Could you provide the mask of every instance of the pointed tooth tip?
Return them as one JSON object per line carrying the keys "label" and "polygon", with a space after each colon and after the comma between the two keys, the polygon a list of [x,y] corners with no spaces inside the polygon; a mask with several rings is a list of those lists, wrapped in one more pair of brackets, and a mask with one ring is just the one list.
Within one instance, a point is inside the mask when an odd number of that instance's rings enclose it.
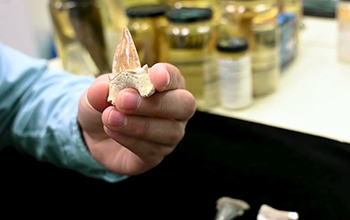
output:
{"label": "pointed tooth tip", "polygon": [[133,39],[129,29],[126,27],[124,27],[122,36],[120,37],[124,40],[129,41],[128,39],[130,39],[130,42],[131,40],[133,44]]}
{"label": "pointed tooth tip", "polygon": [[137,50],[130,32],[128,28],[124,27],[122,36],[120,38],[114,57],[114,63],[115,65],[113,67],[116,73],[126,69],[134,69],[141,68],[141,66]]}
{"label": "pointed tooth tip", "polygon": [[130,33],[129,29],[126,27],[124,27],[123,32],[126,33]]}
{"label": "pointed tooth tip", "polygon": [[142,65],[142,69],[147,72],[148,72],[149,67],[148,66],[146,63],[143,67]]}
{"label": "pointed tooth tip", "polygon": [[116,73],[118,73],[126,69],[134,69],[141,68],[141,65],[138,53],[134,42],[131,34],[128,28],[124,26],[123,32],[121,36],[114,55],[114,65],[113,67]]}

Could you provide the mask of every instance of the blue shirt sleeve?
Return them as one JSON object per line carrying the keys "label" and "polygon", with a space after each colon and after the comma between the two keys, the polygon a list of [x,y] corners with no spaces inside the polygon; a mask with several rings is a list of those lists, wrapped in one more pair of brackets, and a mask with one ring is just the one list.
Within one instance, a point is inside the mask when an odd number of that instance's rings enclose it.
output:
{"label": "blue shirt sleeve", "polygon": [[59,167],[74,170],[86,176],[94,178],[102,179],[108,182],[118,182],[128,177],[111,172],[94,160],[88,151],[82,139],[79,127],[77,121],[78,103],[81,95],[91,84],[95,78],[84,76],[80,76],[71,74],[66,72],[49,69],[47,65],[47,61],[31,58],[11,48],[0,44],[0,146],[14,146],[18,151],[32,155],[39,160],[52,163]]}

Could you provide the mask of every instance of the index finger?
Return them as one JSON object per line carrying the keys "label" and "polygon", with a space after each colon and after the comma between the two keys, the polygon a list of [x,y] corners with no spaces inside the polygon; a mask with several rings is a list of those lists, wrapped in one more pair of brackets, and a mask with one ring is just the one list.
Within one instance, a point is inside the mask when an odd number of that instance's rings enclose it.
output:
{"label": "index finger", "polygon": [[158,92],[162,92],[175,89],[186,89],[185,80],[179,69],[173,65],[168,63],[158,63],[154,65],[153,65],[151,69],[150,70],[150,78],[152,83],[155,87]]}

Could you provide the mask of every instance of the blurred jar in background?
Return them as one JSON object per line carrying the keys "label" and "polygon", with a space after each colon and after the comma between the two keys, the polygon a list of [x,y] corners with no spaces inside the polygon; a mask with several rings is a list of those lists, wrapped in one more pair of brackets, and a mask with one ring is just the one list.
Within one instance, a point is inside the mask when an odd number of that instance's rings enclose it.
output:
{"label": "blurred jar in background", "polygon": [[140,58],[141,65],[147,64],[151,66],[158,62],[163,62],[167,60],[167,46],[166,44],[165,29],[168,23],[165,14],[170,8],[167,4],[147,4],[143,5],[139,5],[130,7],[126,9],[126,14],[128,18],[128,28],[132,36]]}
{"label": "blurred jar in background", "polygon": [[99,0],[102,20],[104,32],[105,39],[107,51],[108,59],[112,62],[115,52],[117,46],[123,30],[123,28],[127,26],[128,19],[125,13],[125,8],[124,4],[122,0]]}
{"label": "blurred jar in background", "polygon": [[123,30],[128,24],[129,19],[126,14],[126,9],[130,7],[146,4],[156,4],[160,1],[156,0],[101,0],[97,2],[100,4],[100,8],[102,17],[105,38],[109,60],[113,60],[115,51],[118,44]]}
{"label": "blurred jar in background", "polygon": [[244,108],[248,106],[252,103],[253,99],[252,88],[252,78],[251,71],[250,56],[248,50],[248,42],[246,39],[238,38],[228,38],[226,39],[221,39],[217,42],[216,47],[218,52],[218,56],[217,60],[218,64],[218,70],[220,81],[221,101],[221,105],[226,108],[231,109],[237,109]]}
{"label": "blurred jar in background", "polygon": [[[163,3],[163,1],[161,0],[113,0],[116,1],[121,1],[123,5],[124,9],[131,7],[140,5],[153,4]],[[169,0],[164,0],[167,1]]]}
{"label": "blurred jar in background", "polygon": [[290,13],[292,13],[296,15],[297,27],[299,29],[301,25],[301,21],[303,14],[303,0],[279,0],[281,5],[280,8],[283,12]]}
{"label": "blurred jar in background", "polygon": [[350,0],[342,0],[338,2],[337,10],[338,30],[338,60],[342,62],[350,63]]}
{"label": "blurred jar in background", "polygon": [[290,13],[294,15],[295,15],[295,31],[296,37],[295,35],[297,42],[296,47],[298,47],[300,27],[301,27],[301,21],[303,14],[303,1],[301,0],[279,0],[277,1],[279,9],[281,13]]}
{"label": "blurred jar in background", "polygon": [[275,91],[278,85],[280,73],[280,57],[279,50],[280,46],[279,39],[279,30],[277,20],[277,18],[279,11],[277,6],[275,0],[221,0],[221,15],[218,28],[219,30],[219,38],[235,37],[239,37],[248,39],[249,49],[251,56],[251,60],[253,80],[253,92],[254,96],[261,96],[266,95]]}
{"label": "blurred jar in background", "polygon": [[169,56],[169,62],[178,67],[186,80],[186,88],[193,94],[196,99],[198,109],[203,110],[219,104],[219,87],[216,60],[215,59],[215,44],[216,34],[212,18],[212,10],[209,8],[181,8],[179,9],[172,9],[166,14],[169,23],[166,32]]}
{"label": "blurred jar in background", "polygon": [[99,8],[95,0],[50,0],[49,7],[52,19],[54,30],[54,37],[57,48],[58,54],[62,62],[63,68],[68,71],[77,74],[97,76],[103,73],[110,72],[111,66],[107,57],[105,41]]}

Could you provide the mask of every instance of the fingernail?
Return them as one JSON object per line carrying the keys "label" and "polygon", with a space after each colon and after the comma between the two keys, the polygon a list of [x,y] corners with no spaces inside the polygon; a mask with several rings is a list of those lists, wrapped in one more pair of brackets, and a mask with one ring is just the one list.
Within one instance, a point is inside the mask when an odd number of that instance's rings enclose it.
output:
{"label": "fingernail", "polygon": [[142,98],[141,97],[137,91],[124,91],[122,95],[121,102],[121,108],[127,110],[135,110],[139,108],[140,107]]}
{"label": "fingernail", "polygon": [[114,127],[118,127],[120,128],[125,126],[127,122],[127,118],[124,114],[114,110],[112,110],[109,115],[108,122],[108,124]]}

